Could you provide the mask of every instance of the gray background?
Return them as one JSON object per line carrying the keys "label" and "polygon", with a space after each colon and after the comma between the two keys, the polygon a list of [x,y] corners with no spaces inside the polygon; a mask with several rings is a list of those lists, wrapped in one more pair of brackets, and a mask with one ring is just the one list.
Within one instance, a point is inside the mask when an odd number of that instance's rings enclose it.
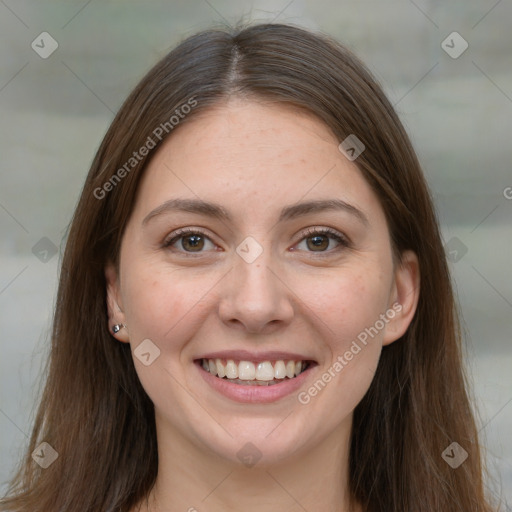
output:
{"label": "gray background", "polygon": [[[0,0],[0,230],[0,348],[0,494],[31,430],[34,401],[40,389],[39,376],[45,356],[58,275],[60,245],[93,155],[121,102],[145,72],[179,40],[214,23],[244,20],[289,22],[330,33],[355,51],[367,64],[382,83],[412,137],[436,201],[465,326],[468,365],[486,457],[496,482],[489,485],[494,495],[512,501],[512,351],[511,344],[512,282],[510,269],[512,204],[511,142],[512,86],[512,5],[510,1],[453,1],[401,0],[315,1],[298,0],[262,1],[192,0],[186,3],[157,1],[28,1]],[[31,47],[31,42],[47,30],[60,46],[49,58],[43,60]],[[450,57],[440,45],[451,32],[458,31],[470,46],[457,58]]]}

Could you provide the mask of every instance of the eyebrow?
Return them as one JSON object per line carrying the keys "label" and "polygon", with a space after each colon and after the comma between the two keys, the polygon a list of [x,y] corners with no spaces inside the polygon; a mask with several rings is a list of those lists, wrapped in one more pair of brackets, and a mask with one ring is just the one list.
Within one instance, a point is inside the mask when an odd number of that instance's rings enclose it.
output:
{"label": "eyebrow", "polygon": [[[142,222],[143,225],[147,224],[150,220],[165,213],[175,212],[179,211],[204,215],[228,222],[232,220],[231,216],[225,208],[218,204],[196,199],[188,199],[176,198],[165,202],[153,210],[146,216]],[[354,206],[340,199],[328,199],[326,200],[315,200],[296,204],[288,206],[282,209],[279,218],[279,222],[290,220],[313,213],[328,211],[344,211],[354,216],[362,223],[366,226],[370,225],[368,219],[364,213]]]}

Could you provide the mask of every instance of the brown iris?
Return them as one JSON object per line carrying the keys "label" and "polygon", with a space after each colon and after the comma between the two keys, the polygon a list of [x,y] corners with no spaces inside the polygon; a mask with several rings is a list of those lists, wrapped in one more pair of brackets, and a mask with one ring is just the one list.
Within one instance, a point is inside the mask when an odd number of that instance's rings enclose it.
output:
{"label": "brown iris", "polygon": [[329,238],[325,235],[313,235],[315,236],[308,237],[307,245],[309,249],[314,249],[312,250],[321,249],[327,249],[329,245]]}
{"label": "brown iris", "polygon": [[204,237],[200,235],[194,234],[192,235],[188,235],[182,238],[181,244],[184,249],[192,252],[197,251],[201,251],[204,246]]}

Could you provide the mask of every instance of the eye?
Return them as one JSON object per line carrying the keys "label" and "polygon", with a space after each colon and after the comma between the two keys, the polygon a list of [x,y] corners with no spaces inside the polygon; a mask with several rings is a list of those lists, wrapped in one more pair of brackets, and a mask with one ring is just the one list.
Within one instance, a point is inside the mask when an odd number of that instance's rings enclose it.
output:
{"label": "eye", "polygon": [[[309,252],[330,253],[349,246],[349,241],[344,235],[330,228],[312,228],[302,234],[303,237],[301,242],[296,246],[300,248],[301,243],[305,243],[306,248]],[[335,247],[330,249],[329,248],[333,239],[335,242]]]}
{"label": "eye", "polygon": [[215,246],[208,236],[201,230],[189,228],[183,228],[171,234],[169,238],[162,244],[165,249],[176,245],[178,246],[173,248],[179,252],[196,253],[204,252],[203,249],[210,243],[212,247],[210,248],[215,248]]}

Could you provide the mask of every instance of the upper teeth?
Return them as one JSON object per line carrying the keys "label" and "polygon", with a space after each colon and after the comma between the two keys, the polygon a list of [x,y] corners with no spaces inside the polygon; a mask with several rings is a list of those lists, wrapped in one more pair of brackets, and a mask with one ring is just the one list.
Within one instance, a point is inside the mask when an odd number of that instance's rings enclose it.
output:
{"label": "upper teeth", "polygon": [[268,361],[254,363],[250,361],[236,361],[228,359],[225,364],[221,359],[202,359],[202,365],[205,370],[221,378],[225,377],[230,379],[269,381],[276,379],[292,378],[300,374],[306,367],[306,361],[295,361],[291,360],[287,361],[280,360],[272,362]]}

